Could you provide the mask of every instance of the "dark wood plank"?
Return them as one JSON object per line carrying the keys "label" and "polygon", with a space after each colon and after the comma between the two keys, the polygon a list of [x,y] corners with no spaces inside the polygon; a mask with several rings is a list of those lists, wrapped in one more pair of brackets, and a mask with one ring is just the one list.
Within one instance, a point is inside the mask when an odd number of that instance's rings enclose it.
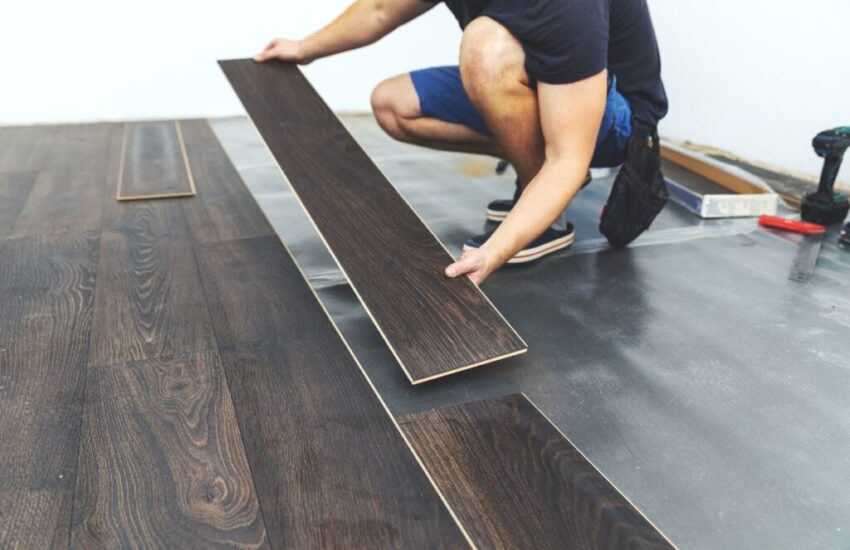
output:
{"label": "dark wood plank", "polygon": [[182,202],[195,242],[212,242],[276,234],[244,184],[206,120],[180,121],[190,165],[198,191],[198,197]]}
{"label": "dark wood plank", "polygon": [[295,65],[276,63],[258,64],[249,59],[219,62],[294,190],[412,383],[418,383],[526,351],[525,344],[480,291],[466,278],[448,279],[442,271],[452,261],[451,257],[340,123]]}
{"label": "dark wood plank", "polygon": [[72,547],[210,548],[225,547],[254,548],[267,546],[265,529],[218,353],[211,351],[123,365],[91,369],[88,378],[72,531]]}
{"label": "dark wood plank", "polygon": [[606,549],[672,548],[671,544],[522,394],[439,409],[402,417],[399,422],[417,452],[476,545],[482,548]]}
{"label": "dark wood plank", "polygon": [[117,153],[120,149],[123,124],[95,124],[90,125],[44,128],[38,135],[49,135],[49,154],[43,157],[44,164],[38,168],[38,176],[10,235],[16,237],[68,232],[77,233],[100,229],[102,204],[106,194],[107,181],[114,186],[112,158],[117,158]]}
{"label": "dark wood plank", "polygon": [[0,173],[0,239],[8,237],[18,216],[25,204],[37,176],[37,171],[23,171],[21,172],[12,172]]}
{"label": "dark wood plank", "polygon": [[292,259],[276,236],[201,245],[198,251],[205,291],[219,341],[235,408],[272,546],[278,548],[330,547],[351,548],[466,547],[466,540],[417,462],[391,418]]}
{"label": "dark wood plank", "polygon": [[98,244],[97,233],[29,237],[0,241],[0,412],[0,548],[43,548],[67,546],[80,432],[80,423],[94,299]]}
{"label": "dark wood plank", "polygon": [[105,206],[92,339],[92,366],[98,366],[123,363],[207,349],[216,345],[181,205],[185,198],[157,201],[125,202],[108,201]]}
{"label": "dark wood plank", "polygon": [[122,149],[123,157],[118,178],[118,189],[116,195],[117,200],[141,200],[170,197],[191,196],[195,194],[195,188],[185,156],[183,140],[178,123],[174,121],[145,121],[125,124]]}

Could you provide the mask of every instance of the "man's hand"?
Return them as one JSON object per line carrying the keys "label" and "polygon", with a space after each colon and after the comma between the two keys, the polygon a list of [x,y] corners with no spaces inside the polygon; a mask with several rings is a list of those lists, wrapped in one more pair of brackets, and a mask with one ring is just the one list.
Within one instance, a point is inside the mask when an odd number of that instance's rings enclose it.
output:
{"label": "man's hand", "polygon": [[502,264],[492,256],[486,248],[465,250],[459,261],[448,266],[445,271],[446,276],[453,278],[465,275],[469,276],[473,283],[479,285],[493,272]]}
{"label": "man's hand", "polygon": [[313,59],[306,55],[302,42],[289,40],[281,38],[277,38],[269,43],[263,51],[254,56],[254,60],[258,62],[263,62],[272,59],[276,59],[286,62],[291,62],[303,65],[310,63]]}

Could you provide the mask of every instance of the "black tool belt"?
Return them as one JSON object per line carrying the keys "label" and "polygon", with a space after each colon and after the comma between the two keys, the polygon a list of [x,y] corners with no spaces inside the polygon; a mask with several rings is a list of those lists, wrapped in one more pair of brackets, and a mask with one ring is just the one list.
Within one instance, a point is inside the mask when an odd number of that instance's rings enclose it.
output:
{"label": "black tool belt", "polygon": [[601,232],[614,247],[623,247],[629,244],[648,228],[666,203],[668,194],[661,170],[660,149],[659,139],[655,125],[637,116],[632,116],[632,134],[627,144],[626,158],[614,183],[606,205],[603,209],[599,227]]}

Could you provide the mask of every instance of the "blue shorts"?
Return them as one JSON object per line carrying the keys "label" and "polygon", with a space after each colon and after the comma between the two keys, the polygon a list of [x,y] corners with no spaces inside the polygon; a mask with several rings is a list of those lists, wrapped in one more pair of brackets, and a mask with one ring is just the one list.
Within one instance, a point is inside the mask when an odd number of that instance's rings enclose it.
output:
{"label": "blue shorts", "polygon": [[[410,73],[413,84],[419,98],[421,112],[424,116],[467,126],[485,135],[492,135],[486,123],[468,97],[462,85],[458,66],[445,66],[418,70]],[[627,100],[616,89],[616,78],[612,78],[609,87],[606,108],[598,136],[595,153],[591,163],[591,167],[613,167],[622,164],[624,160],[627,141],[631,134],[631,108]]]}

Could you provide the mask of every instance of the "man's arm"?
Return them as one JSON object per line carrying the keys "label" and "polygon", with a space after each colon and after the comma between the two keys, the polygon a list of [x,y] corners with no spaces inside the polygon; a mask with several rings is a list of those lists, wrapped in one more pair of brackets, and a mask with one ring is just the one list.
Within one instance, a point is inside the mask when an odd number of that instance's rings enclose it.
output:
{"label": "man's arm", "polygon": [[541,169],[528,185],[506,219],[481,248],[465,252],[459,261],[445,268],[448,277],[467,275],[478,285],[521,249],[540,235],[553,223],[579,190],[584,180],[594,152],[598,132],[605,109],[607,86],[607,70],[596,75],[575,83],[558,85],[538,83],[538,105],[545,146],[545,160]]}
{"label": "man's arm", "polygon": [[426,12],[436,4],[423,0],[357,0],[344,12],[333,21],[317,32],[302,40],[296,41],[279,38],[269,43],[263,51],[255,56],[255,61],[264,61],[274,59],[302,64],[306,64],[316,59],[372,44],[398,27]]}

